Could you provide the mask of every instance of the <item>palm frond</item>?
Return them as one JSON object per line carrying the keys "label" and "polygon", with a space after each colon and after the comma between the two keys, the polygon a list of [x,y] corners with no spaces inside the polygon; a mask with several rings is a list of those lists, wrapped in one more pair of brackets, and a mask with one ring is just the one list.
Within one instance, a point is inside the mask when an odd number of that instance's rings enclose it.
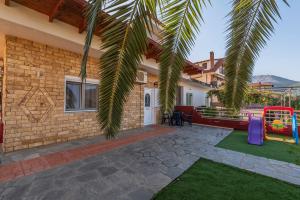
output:
{"label": "palm frond", "polygon": [[133,1],[121,0],[116,0],[107,7],[105,11],[109,15],[104,22],[105,25],[101,32],[101,39],[103,43],[102,49],[106,51],[104,52],[100,59],[100,76],[99,99],[99,107],[98,118],[102,128],[108,138],[114,137],[120,128],[124,105],[128,96],[134,85],[138,67],[142,60],[142,56],[145,52],[147,47],[147,28],[151,27],[150,22],[151,24],[150,10],[156,10],[148,7],[152,5],[147,3],[148,0],[137,0]]}
{"label": "palm frond", "polygon": [[[256,60],[259,56],[261,49],[266,45],[268,40],[274,31],[274,24],[280,16],[278,5],[276,0],[233,0],[233,8],[229,15],[230,17],[227,39],[227,46],[225,62],[225,96],[226,106],[238,109],[241,107],[248,84],[251,79],[253,68]],[[287,0],[282,0],[282,1],[288,5]]]}
{"label": "palm frond", "polygon": [[199,31],[199,25],[202,18],[202,7],[206,4],[207,0],[174,0],[168,2],[162,10],[166,10],[162,14],[163,22],[165,26],[164,34],[162,43],[163,49],[160,59],[160,94],[161,112],[169,112],[174,105],[175,98],[177,85],[187,57],[194,43],[196,37],[195,33]]}
{"label": "palm frond", "polygon": [[88,1],[88,5],[85,9],[85,16],[87,20],[87,33],[84,47],[83,52],[82,62],[81,67],[80,75],[83,81],[86,77],[86,67],[88,59],[89,51],[91,43],[93,38],[94,32],[98,24],[100,23],[99,20],[103,7],[104,3],[105,5],[106,0],[90,0]]}

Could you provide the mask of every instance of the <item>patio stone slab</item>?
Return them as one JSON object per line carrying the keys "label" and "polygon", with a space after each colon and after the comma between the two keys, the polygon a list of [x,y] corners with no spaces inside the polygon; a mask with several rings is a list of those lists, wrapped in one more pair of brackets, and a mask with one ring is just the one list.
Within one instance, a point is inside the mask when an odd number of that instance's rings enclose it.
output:
{"label": "patio stone slab", "polygon": [[205,152],[201,152],[201,157],[215,161],[221,163],[235,167],[246,170],[256,173],[267,176],[297,185],[300,185],[300,166],[294,164],[281,161],[274,160],[262,157],[252,155],[234,151],[220,148],[212,146],[209,146]]}

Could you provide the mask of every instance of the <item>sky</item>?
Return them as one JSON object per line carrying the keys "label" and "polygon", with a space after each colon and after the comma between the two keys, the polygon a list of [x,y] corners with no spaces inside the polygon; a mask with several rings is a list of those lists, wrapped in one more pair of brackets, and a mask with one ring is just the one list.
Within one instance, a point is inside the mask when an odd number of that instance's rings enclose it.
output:
{"label": "sky", "polygon": [[[280,12],[282,17],[275,26],[275,32],[269,41],[266,47],[261,51],[260,56],[255,65],[253,75],[274,75],[298,81],[300,81],[300,0],[289,0],[290,7],[288,7],[282,3],[282,0],[277,0],[280,8]],[[209,59],[209,52],[213,49],[216,58],[223,57],[225,53],[225,45],[226,43],[225,38],[226,34],[225,31],[228,18],[226,16],[230,10],[231,4],[230,5],[231,0],[211,0],[212,5],[204,9],[204,18],[205,22],[201,25],[201,30],[197,37],[195,45],[188,59],[194,62],[201,60]]]}

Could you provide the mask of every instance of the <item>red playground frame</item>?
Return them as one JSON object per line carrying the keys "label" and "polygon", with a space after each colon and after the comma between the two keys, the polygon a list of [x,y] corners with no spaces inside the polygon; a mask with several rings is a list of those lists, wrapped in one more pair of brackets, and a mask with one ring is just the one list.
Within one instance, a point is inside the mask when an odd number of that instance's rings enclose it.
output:
{"label": "red playground frame", "polygon": [[274,106],[264,107],[263,117],[264,131],[264,136],[265,140],[267,137],[267,133],[270,132],[271,132],[282,135],[290,136],[294,135],[292,133],[292,126],[290,125],[286,126],[280,130],[275,131],[273,130],[271,125],[267,123],[266,116],[267,112],[270,111],[288,111],[290,116],[290,118],[292,118],[294,114],[294,109],[290,107]]}
{"label": "red playground frame", "polygon": [[273,106],[268,106],[270,107],[264,107],[264,111],[263,114],[265,117],[266,112],[270,110],[273,111],[290,111],[291,115],[295,114],[294,113],[294,109],[290,107]]}

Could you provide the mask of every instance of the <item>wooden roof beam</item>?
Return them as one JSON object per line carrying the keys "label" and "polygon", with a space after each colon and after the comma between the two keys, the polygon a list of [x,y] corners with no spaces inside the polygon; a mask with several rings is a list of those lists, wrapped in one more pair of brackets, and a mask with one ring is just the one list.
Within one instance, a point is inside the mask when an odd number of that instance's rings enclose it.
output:
{"label": "wooden roof beam", "polygon": [[200,73],[197,71],[189,71],[191,72],[187,72],[185,73],[191,76],[192,75],[196,75]]}
{"label": "wooden roof beam", "polygon": [[183,71],[188,71],[194,70],[198,69],[194,67],[189,65],[185,65],[187,66],[184,66]]}
{"label": "wooden roof beam", "polygon": [[183,73],[190,73],[196,71],[192,69],[188,69],[190,70],[183,70]]}
{"label": "wooden roof beam", "polygon": [[190,75],[193,74],[191,75],[202,73],[202,70],[201,69],[193,68],[187,68],[183,70],[183,72],[188,74]]}
{"label": "wooden roof beam", "polygon": [[145,53],[146,59],[154,58],[155,55],[154,52],[147,52]]}
{"label": "wooden roof beam", "polygon": [[87,6],[88,4],[88,2],[87,1],[77,0],[73,0],[73,2],[77,3],[79,5],[83,8]]}
{"label": "wooden roof beam", "polygon": [[58,0],[58,1],[49,15],[49,22],[53,22],[54,19],[63,5],[64,4],[64,0]]}
{"label": "wooden roof beam", "polygon": [[81,21],[79,25],[79,33],[81,33],[86,30],[87,25],[86,18],[83,16]]}
{"label": "wooden roof beam", "polygon": [[147,59],[150,58],[154,58],[158,56],[156,55],[160,54],[156,51],[154,50],[156,49],[151,49],[151,48],[145,53]]}

